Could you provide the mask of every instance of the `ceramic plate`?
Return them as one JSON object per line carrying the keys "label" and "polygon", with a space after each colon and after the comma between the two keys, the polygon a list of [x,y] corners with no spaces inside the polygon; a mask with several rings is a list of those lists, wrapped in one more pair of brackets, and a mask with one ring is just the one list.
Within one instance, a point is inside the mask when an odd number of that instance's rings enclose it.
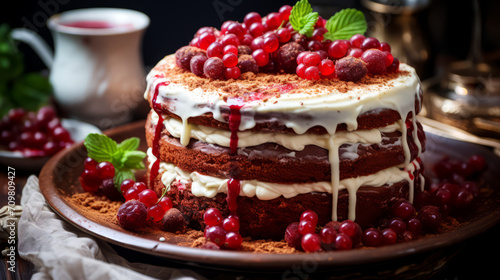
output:
{"label": "ceramic plate", "polygon": [[[289,269],[295,266],[313,265],[317,269],[343,269],[347,267],[364,267],[382,262],[386,262],[421,253],[427,253],[446,248],[485,231],[499,222],[500,218],[500,181],[496,180],[496,169],[500,164],[500,158],[495,156],[486,148],[473,144],[447,139],[431,134],[427,134],[428,141],[424,159],[428,166],[445,155],[464,159],[473,154],[480,154],[485,157],[491,167],[483,177],[495,192],[487,198],[492,203],[486,203],[476,212],[467,218],[467,222],[456,230],[407,242],[382,247],[318,253],[312,254],[303,253],[291,254],[271,254],[231,251],[218,251],[193,248],[176,245],[182,242],[182,238],[177,237],[173,234],[165,233],[166,241],[160,242],[157,235],[142,236],[123,229],[114,224],[89,218],[70,205],[65,197],[69,194],[83,191],[77,182],[78,175],[83,171],[83,161],[86,155],[83,145],[77,145],[56,155],[43,168],[40,175],[40,187],[42,192],[52,209],[74,226],[98,238],[120,246],[140,252],[190,264],[228,269],[243,269],[247,270],[264,269],[268,270]],[[141,139],[141,149],[146,150],[145,141],[144,122],[130,124],[105,133],[118,142],[135,135]]]}

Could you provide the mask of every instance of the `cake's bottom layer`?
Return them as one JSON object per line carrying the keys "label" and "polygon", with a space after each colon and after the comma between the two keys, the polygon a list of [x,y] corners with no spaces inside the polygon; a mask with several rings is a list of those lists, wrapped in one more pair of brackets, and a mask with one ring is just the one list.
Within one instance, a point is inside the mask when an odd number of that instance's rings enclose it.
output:
{"label": "cake's bottom layer", "polygon": [[[312,192],[310,193],[302,194],[289,198],[280,197],[269,200],[260,200],[256,197],[238,196],[237,201],[237,214],[241,223],[240,233],[244,236],[249,236],[253,238],[259,238],[282,239],[286,228],[290,223],[298,221],[301,214],[306,210],[313,210],[318,214],[319,220],[318,224],[323,225],[332,219],[332,194],[324,192]],[[363,186],[359,188],[356,194],[356,222],[365,228],[376,224],[387,215],[393,203],[400,198],[408,199],[410,185],[406,179],[396,183],[386,184],[379,187],[369,187]],[[206,210],[213,207],[219,209],[225,217],[230,214],[227,204],[225,193],[219,193],[212,198],[195,196],[191,191],[191,182],[173,181],[167,194],[172,200],[175,207],[181,211],[189,223],[189,227],[196,229],[202,229],[206,226],[203,221],[203,215]],[[349,198],[348,191],[344,189],[339,192],[337,213],[339,221],[347,219]],[[161,173],[155,178],[153,188],[158,194],[164,187],[161,178]],[[414,190],[419,192],[421,182],[419,174],[415,173]]]}

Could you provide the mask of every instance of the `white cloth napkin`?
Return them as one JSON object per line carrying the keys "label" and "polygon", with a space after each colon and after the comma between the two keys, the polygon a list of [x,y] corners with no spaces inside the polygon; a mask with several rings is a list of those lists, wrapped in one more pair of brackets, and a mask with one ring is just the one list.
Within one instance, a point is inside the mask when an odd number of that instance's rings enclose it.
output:
{"label": "white cloth napkin", "polygon": [[19,222],[18,233],[19,246],[18,250],[21,257],[33,263],[37,272],[32,279],[95,279],[99,280],[112,279],[132,279],[136,280],[149,279],[204,279],[201,275],[189,270],[155,266],[142,263],[130,263],[125,259],[117,254],[109,244],[80,231],[62,219],[50,209],[40,191],[38,177],[31,175],[28,180],[22,192],[21,204],[24,208]]}

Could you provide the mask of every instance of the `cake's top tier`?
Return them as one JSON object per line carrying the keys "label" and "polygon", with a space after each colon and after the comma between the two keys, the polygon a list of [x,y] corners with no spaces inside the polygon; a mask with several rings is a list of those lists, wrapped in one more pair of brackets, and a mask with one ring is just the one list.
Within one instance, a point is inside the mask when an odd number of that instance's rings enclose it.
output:
{"label": "cake's top tier", "polygon": [[[215,80],[197,76],[177,66],[173,54],[162,59],[147,76],[148,86],[145,97],[150,100],[158,89],[158,101],[168,105],[168,110],[184,119],[199,116],[205,113],[212,113],[215,119],[219,119],[221,108],[226,108],[232,105],[237,105],[241,106],[242,115],[252,116],[261,113],[278,113],[283,114],[309,116],[309,120],[314,119],[320,122],[315,124],[334,130],[333,123],[346,123],[351,130],[357,128],[356,119],[361,113],[378,109],[391,109],[400,113],[405,119],[407,113],[415,109],[415,95],[419,100],[420,83],[414,69],[406,64],[400,64],[399,71],[383,75],[367,75],[357,82],[342,81],[338,79],[323,79],[315,81],[302,79],[292,74],[286,74],[244,73],[238,80]],[[253,125],[252,120],[242,121],[242,130]]]}

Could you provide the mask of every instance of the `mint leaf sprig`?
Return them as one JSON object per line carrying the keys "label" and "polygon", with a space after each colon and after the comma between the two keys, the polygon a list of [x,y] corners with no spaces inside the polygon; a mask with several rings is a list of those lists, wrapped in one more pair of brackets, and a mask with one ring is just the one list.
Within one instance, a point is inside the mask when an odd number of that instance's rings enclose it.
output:
{"label": "mint leaf sprig", "polygon": [[[359,10],[347,8],[349,9],[344,9],[336,13],[326,21],[325,28],[329,31],[323,35],[324,39],[333,41],[339,39],[343,40],[351,38],[354,34],[364,34],[367,29],[367,23],[364,14]],[[309,0],[299,0],[293,7],[290,13],[289,21],[294,30],[303,35],[311,37],[319,17],[318,13],[313,11],[312,7],[308,1]]]}
{"label": "mint leaf sprig", "polygon": [[349,9],[344,9],[336,13],[326,22],[325,27],[329,31],[324,34],[324,39],[327,39],[333,41],[338,39],[343,40],[350,39],[353,35],[358,34],[364,34],[367,29],[367,23],[364,15],[361,11],[354,9],[347,8]]}
{"label": "mint leaf sprig", "polygon": [[301,34],[311,37],[315,25],[318,20],[319,16],[317,12],[313,12],[312,6],[310,4],[307,0],[299,0],[293,7],[290,13],[289,21],[292,26],[294,30]]}
{"label": "mint leaf sprig", "polygon": [[115,168],[115,174],[114,179],[115,187],[120,192],[120,186],[123,181],[127,179],[131,179],[135,180],[134,170],[143,169],[145,168],[143,160],[146,156],[146,153],[137,150],[141,140],[137,137],[132,137],[125,140],[118,144],[118,143],[104,134],[92,133],[86,136],[84,143],[88,153],[88,156],[98,162],[107,161],[113,164]]}

